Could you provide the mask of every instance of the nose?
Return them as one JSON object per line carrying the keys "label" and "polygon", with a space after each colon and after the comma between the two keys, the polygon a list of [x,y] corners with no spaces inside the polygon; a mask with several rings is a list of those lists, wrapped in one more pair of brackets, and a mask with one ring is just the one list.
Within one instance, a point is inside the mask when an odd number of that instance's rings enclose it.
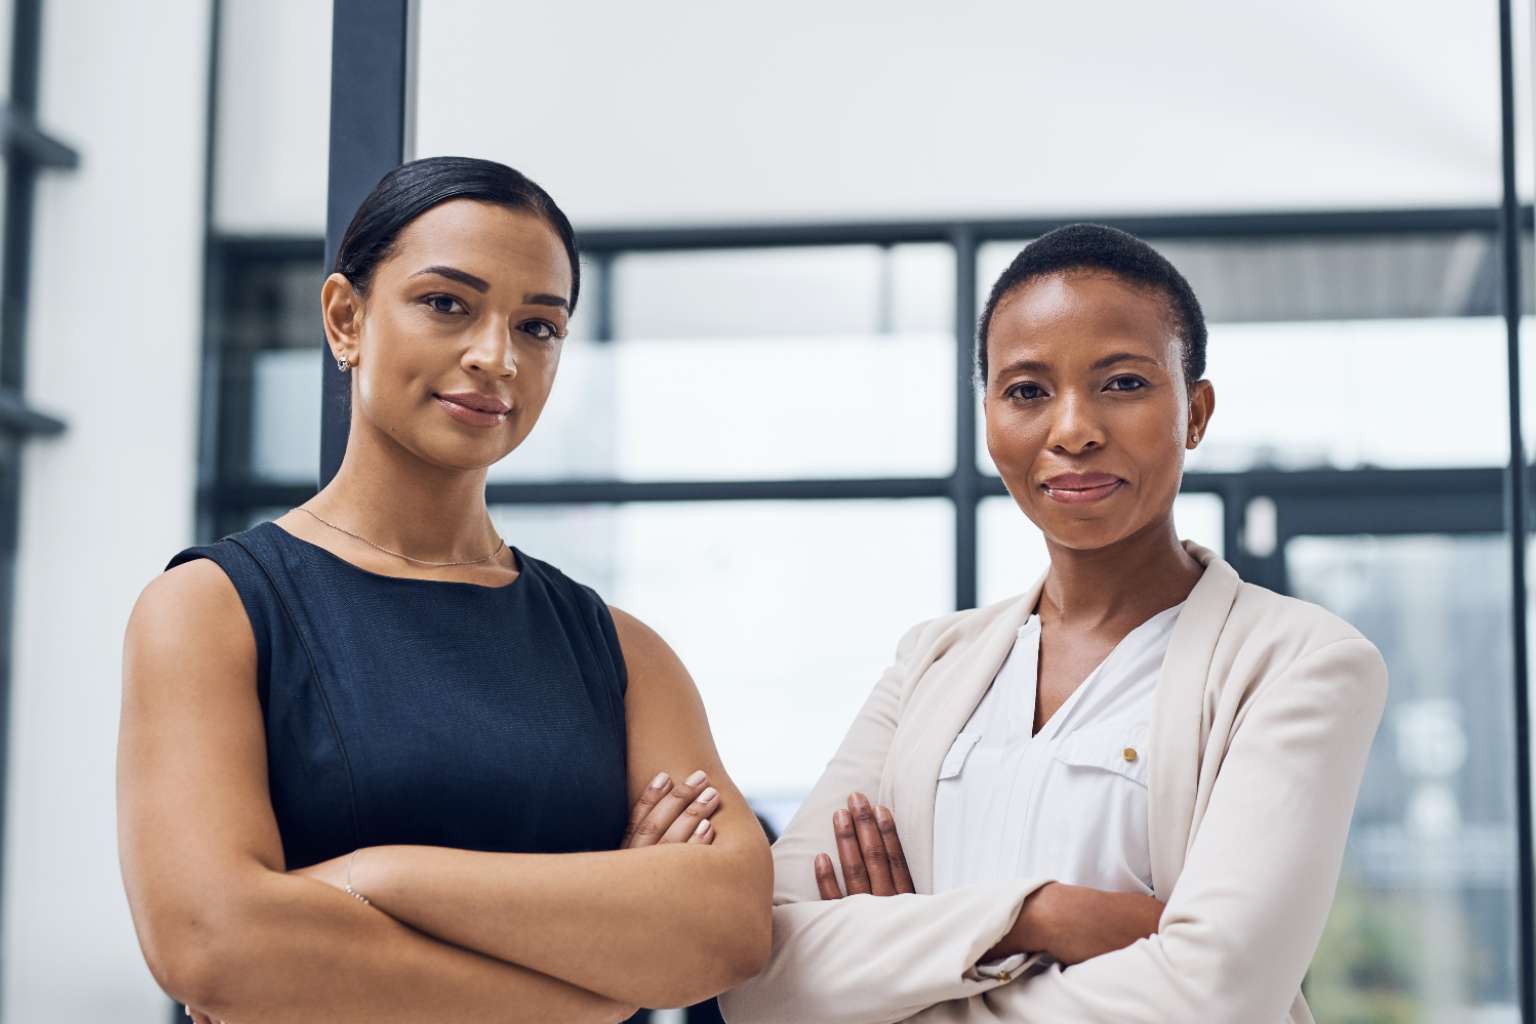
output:
{"label": "nose", "polygon": [[1092,402],[1070,390],[1060,394],[1054,405],[1047,446],[1060,453],[1074,455],[1102,447],[1105,441],[1103,429],[1096,416]]}
{"label": "nose", "polygon": [[512,379],[517,375],[516,350],[511,338],[509,325],[488,317],[484,329],[478,332],[465,352],[462,362],[465,368],[473,372]]}

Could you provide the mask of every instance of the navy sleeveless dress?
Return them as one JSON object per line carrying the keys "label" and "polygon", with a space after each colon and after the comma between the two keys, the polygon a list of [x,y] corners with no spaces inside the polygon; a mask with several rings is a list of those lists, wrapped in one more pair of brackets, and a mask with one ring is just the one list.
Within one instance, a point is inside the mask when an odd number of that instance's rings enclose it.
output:
{"label": "navy sleeveless dress", "polygon": [[265,724],[271,798],[289,871],[374,844],[414,844],[497,852],[568,852],[617,848],[628,813],[624,700],[627,679],[621,649],[608,608],[594,591],[513,547],[521,575],[502,586],[391,577],[365,570],[269,521],[173,556],[166,569],[198,557],[213,559],[232,580],[249,618],[258,651],[258,695]]}

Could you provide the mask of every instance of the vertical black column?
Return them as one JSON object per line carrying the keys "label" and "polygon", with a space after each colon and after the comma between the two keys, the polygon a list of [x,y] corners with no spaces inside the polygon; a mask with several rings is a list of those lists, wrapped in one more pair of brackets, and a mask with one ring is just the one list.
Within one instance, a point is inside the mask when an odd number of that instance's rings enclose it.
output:
{"label": "vertical black column", "polygon": [[1521,401],[1519,332],[1521,311],[1520,223],[1516,179],[1514,112],[1513,26],[1510,0],[1500,0],[1499,7],[1502,201],[1500,215],[1503,311],[1506,325],[1510,454],[1505,493],[1511,557],[1514,681],[1515,780],[1518,860],[1518,966],[1521,1013],[1524,1024],[1536,1024],[1536,964],[1533,960],[1533,929],[1536,923],[1536,850],[1533,846],[1528,666],[1526,549],[1527,545],[1526,481]]}
{"label": "vertical black column", "polygon": [[[334,0],[327,218],[325,266],[333,267],[340,240],[357,206],[387,171],[406,159],[412,122],[415,6],[413,0]],[[321,460],[318,485],[323,488],[339,469],[346,446],[350,418],[349,377],[337,369],[328,349],[322,346],[323,394]]]}
{"label": "vertical black column", "polygon": [[977,528],[980,475],[977,466],[973,346],[976,327],[976,269],[977,241],[973,229],[962,227],[955,230],[951,238],[956,261],[955,328],[955,389],[956,409],[955,468],[949,485],[955,513],[955,606],[957,610],[975,607],[977,600]]}

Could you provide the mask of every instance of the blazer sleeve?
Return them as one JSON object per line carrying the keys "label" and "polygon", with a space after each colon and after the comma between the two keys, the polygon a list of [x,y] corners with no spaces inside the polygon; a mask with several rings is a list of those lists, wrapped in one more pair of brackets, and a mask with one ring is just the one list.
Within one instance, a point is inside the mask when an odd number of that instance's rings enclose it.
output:
{"label": "blazer sleeve", "polygon": [[1064,970],[1057,964],[979,998],[937,1006],[915,1018],[925,1024],[954,1021],[1047,1024],[1062,1022],[1133,1024],[1190,1020],[1283,1022],[1323,932],[1338,880],[1347,833],[1368,752],[1385,704],[1386,668],[1371,643],[1356,636],[1326,644],[1295,662],[1256,693],[1235,731],[1212,788],[1210,801],[1155,935]]}
{"label": "blazer sleeve", "polygon": [[[769,963],[759,975],[719,998],[723,1015],[730,1024],[762,1024],[766,1022],[880,1024],[902,1020],[935,1003],[966,998],[993,989],[1039,960],[1033,956],[1014,973],[986,978],[973,970],[979,959],[1011,928],[1026,897],[1043,882],[1015,881],[967,887],[937,895],[911,894],[883,897],[861,894],[825,902],[818,897],[812,865],[816,853],[836,851],[830,818],[854,790],[876,794],[910,677],[925,651],[925,623],[909,630],[898,645],[895,662],[884,672],[821,777],[773,849],[775,882],[772,951]],[[908,842],[928,838],[903,836]]]}

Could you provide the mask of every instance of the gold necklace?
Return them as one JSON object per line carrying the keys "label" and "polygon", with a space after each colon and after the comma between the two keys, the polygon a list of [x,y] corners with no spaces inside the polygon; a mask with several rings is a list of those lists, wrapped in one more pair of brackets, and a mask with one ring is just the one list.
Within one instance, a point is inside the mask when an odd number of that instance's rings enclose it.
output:
{"label": "gold necklace", "polygon": [[328,527],[348,535],[384,553],[418,564],[437,567],[445,567],[480,563],[495,557],[505,545],[505,541],[498,535],[498,546],[491,552],[481,558],[459,561],[435,562],[412,557],[383,547],[357,534],[331,523],[304,506],[297,506],[296,510],[304,512]]}

